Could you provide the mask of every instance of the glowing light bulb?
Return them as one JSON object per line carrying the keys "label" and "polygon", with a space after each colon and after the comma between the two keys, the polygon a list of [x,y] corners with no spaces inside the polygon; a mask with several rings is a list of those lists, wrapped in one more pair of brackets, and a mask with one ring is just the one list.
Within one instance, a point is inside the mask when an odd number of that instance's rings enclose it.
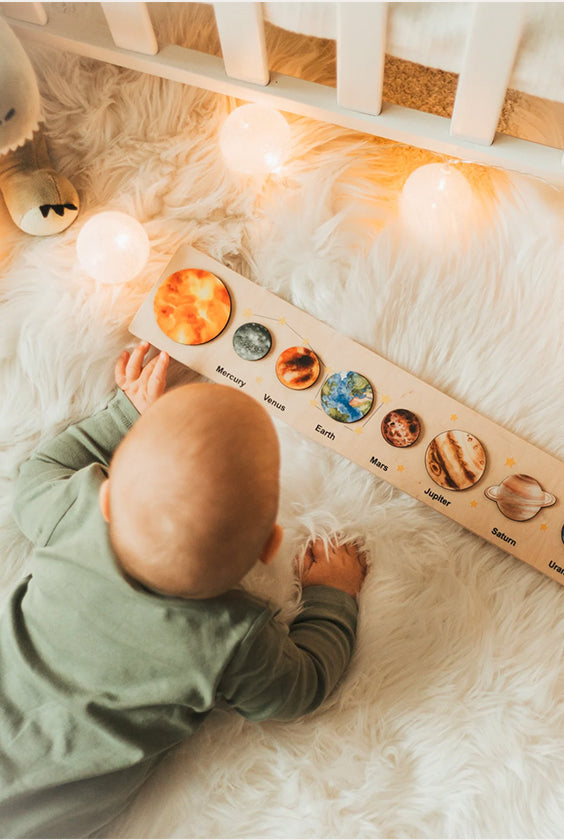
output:
{"label": "glowing light bulb", "polygon": [[247,104],[237,108],[227,117],[220,133],[219,146],[225,162],[229,168],[242,174],[253,175],[266,175],[279,171],[288,156],[290,145],[290,128],[285,118],[276,110],[270,107],[256,104]]}
{"label": "glowing light bulb", "polygon": [[421,166],[410,174],[404,186],[399,200],[400,214],[403,222],[412,234],[420,239],[435,241],[447,237],[461,236],[468,229],[474,210],[474,199],[472,189],[466,178],[452,166],[438,163]]}
{"label": "glowing light bulb", "polygon": [[104,211],[93,216],[83,226],[77,238],[76,248],[78,261],[86,274],[103,284],[118,284],[125,283],[137,276],[146,264],[150,250],[149,239],[142,225],[133,217],[118,211]]}

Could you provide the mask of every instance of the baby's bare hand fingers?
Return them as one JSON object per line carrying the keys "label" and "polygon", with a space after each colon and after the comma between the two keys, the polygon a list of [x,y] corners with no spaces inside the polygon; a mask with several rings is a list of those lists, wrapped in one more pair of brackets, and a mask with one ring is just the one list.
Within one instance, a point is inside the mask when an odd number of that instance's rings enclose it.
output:
{"label": "baby's bare hand fingers", "polygon": [[308,544],[301,552],[297,553],[294,559],[294,567],[297,572],[306,573],[311,567],[314,561],[311,549],[311,544]]}
{"label": "baby's bare hand fingers", "polygon": [[126,378],[131,381],[136,380],[140,377],[143,367],[143,360],[150,346],[149,342],[140,342],[131,354],[126,367]]}
{"label": "baby's bare hand fingers", "polygon": [[166,378],[169,360],[169,356],[165,351],[161,351],[161,353],[148,363],[144,371],[149,370],[147,385],[147,394],[152,399],[156,399],[163,394],[166,387]]}
{"label": "baby's bare hand fingers", "polygon": [[368,566],[368,558],[366,550],[360,550],[357,556],[357,559],[364,573],[366,573]]}
{"label": "baby's bare hand fingers", "polygon": [[307,546],[311,556],[311,563],[320,562],[327,559],[327,547],[325,543],[321,538],[317,538]]}
{"label": "baby's bare hand fingers", "polygon": [[147,362],[143,368],[141,373],[140,378],[147,382],[149,381],[162,354],[158,354],[151,359],[151,360]]}
{"label": "baby's bare hand fingers", "polygon": [[114,372],[116,384],[120,387],[125,383],[126,379],[126,367],[129,360],[129,352],[126,350],[124,350],[118,359],[115,365]]}
{"label": "baby's bare hand fingers", "polygon": [[336,542],[331,542],[326,546],[319,540],[319,545],[315,547],[318,561],[323,561],[333,565],[352,567],[358,565],[362,570],[366,571],[366,554],[359,544],[353,541],[344,543]]}

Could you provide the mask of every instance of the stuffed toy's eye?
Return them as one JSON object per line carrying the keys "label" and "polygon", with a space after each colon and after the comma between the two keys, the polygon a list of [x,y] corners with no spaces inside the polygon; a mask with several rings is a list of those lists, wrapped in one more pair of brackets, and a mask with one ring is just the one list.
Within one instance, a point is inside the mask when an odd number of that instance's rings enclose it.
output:
{"label": "stuffed toy's eye", "polygon": [[15,114],[16,112],[14,108],[11,108],[6,114],[4,118],[5,121],[7,121],[11,119]]}

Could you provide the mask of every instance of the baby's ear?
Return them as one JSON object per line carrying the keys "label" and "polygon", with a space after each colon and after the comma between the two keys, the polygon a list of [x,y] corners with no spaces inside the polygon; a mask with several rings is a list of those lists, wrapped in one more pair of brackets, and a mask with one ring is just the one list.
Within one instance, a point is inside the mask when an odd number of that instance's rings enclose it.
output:
{"label": "baby's ear", "polygon": [[276,522],[271,533],[259,558],[262,563],[266,565],[273,561],[280,547],[283,537],[283,528]]}
{"label": "baby's ear", "polygon": [[105,521],[109,523],[110,519],[110,514],[109,479],[105,479],[101,485],[99,491],[99,504],[102,515]]}

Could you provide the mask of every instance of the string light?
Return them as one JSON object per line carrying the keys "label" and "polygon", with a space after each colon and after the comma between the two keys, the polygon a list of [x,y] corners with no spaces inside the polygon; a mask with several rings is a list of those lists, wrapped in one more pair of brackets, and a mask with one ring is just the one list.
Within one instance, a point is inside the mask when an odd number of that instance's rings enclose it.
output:
{"label": "string light", "polygon": [[237,108],[226,118],[220,133],[219,143],[221,152],[226,164],[231,170],[248,175],[266,175],[279,172],[288,155],[290,147],[290,128],[285,118],[277,110],[266,106],[250,103]]}
{"label": "string light", "polygon": [[76,248],[78,261],[86,274],[103,284],[118,284],[127,283],[140,273],[148,260],[150,249],[149,239],[142,225],[133,217],[118,211],[104,211],[91,217],[83,226],[77,238]]}
{"label": "string light", "polygon": [[400,216],[404,224],[416,238],[428,241],[435,241],[439,239],[462,236],[468,228],[474,209],[474,198],[471,186],[465,177],[452,165],[441,163],[425,164],[412,172],[405,183],[399,201]]}

